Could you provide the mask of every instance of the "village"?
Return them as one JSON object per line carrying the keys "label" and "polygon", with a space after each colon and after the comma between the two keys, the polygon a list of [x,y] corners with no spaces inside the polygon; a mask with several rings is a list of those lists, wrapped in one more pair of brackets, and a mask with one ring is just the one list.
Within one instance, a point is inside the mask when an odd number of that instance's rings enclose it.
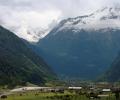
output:
{"label": "village", "polygon": [[64,86],[48,87],[36,87],[38,86],[30,87],[21,87],[6,91],[0,93],[0,98],[6,100],[91,100],[89,99],[94,100],[120,100],[120,95],[119,97],[120,90],[120,86],[118,84],[114,84],[106,82],[100,82],[96,83],[92,83],[82,86]]}

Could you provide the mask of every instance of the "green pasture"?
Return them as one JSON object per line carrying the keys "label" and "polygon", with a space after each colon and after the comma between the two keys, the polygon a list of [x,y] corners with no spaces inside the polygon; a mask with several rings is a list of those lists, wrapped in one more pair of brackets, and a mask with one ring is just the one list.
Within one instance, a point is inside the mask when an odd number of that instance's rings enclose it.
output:
{"label": "green pasture", "polygon": [[[30,91],[32,92],[17,93],[9,95],[6,99],[3,100],[94,100],[92,99],[87,98],[85,95],[80,95],[73,93],[65,92],[67,93],[43,93],[36,91],[37,92],[34,91]],[[115,98],[113,94],[112,94],[108,97],[101,97],[101,99],[93,99],[96,100],[115,100]],[[1,98],[0,100],[2,100]]]}

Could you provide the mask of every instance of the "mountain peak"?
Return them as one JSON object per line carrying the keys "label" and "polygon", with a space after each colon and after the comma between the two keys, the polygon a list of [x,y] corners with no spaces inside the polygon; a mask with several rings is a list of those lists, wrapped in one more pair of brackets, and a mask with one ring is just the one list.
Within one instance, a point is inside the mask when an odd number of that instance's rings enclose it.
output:
{"label": "mountain peak", "polygon": [[111,18],[109,19],[115,19],[120,18],[120,8],[116,7],[105,7],[101,9],[100,9],[93,13],[93,15],[98,15],[96,14],[101,15],[98,17],[102,18],[101,17]]}
{"label": "mountain peak", "polygon": [[104,7],[100,9],[90,14],[89,14],[82,16],[78,16],[74,18],[69,18],[61,21],[59,25],[55,28],[57,28],[57,32],[58,31],[69,29],[74,29],[75,31],[79,30],[78,31],[82,29],[87,30],[93,30],[108,29],[108,28],[115,29],[120,29],[120,7]]}

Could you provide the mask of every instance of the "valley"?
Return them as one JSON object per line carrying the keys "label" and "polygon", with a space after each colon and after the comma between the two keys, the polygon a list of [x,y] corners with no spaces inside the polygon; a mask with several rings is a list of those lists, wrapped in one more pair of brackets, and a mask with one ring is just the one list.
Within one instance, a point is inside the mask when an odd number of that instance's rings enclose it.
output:
{"label": "valley", "polygon": [[57,100],[55,99],[60,100],[86,100],[93,99],[100,100],[98,99],[103,100],[115,100],[115,99],[117,100],[116,94],[120,92],[120,91],[117,90],[120,88],[110,87],[112,85],[107,83],[107,85],[105,84],[101,84],[100,86],[100,83],[95,84],[97,85],[93,85],[94,87],[86,85],[87,86],[81,87],[64,87],[66,86],[62,87],[58,86],[59,87],[24,87],[18,88],[11,90],[9,90],[0,95],[1,99],[2,99],[4,96],[5,100]]}
{"label": "valley", "polygon": [[110,0],[111,4],[102,4],[108,2],[107,0],[100,0],[104,2],[99,2],[99,0],[92,2],[89,0],[83,0],[85,1],[77,0],[59,0],[61,1],[53,0],[44,1],[36,0],[15,0],[7,1],[1,0],[0,3],[0,63],[0,100],[120,100],[120,6],[117,2],[115,3],[111,2],[115,0]]}

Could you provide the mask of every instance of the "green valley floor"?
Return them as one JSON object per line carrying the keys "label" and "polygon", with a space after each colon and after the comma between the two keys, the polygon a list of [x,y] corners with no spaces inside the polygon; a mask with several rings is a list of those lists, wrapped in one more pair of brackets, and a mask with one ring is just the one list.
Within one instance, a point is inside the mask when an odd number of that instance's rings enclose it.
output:
{"label": "green valley floor", "polygon": [[[64,93],[41,93],[33,91],[29,92],[21,93],[12,94],[8,96],[3,100],[93,100],[93,99],[94,98],[88,99],[90,98],[86,97],[86,95],[83,95],[71,93],[66,93],[68,92]],[[110,96],[98,98],[95,98],[94,100],[116,100],[114,96],[114,94],[110,94]],[[1,98],[0,100],[2,100]]]}

